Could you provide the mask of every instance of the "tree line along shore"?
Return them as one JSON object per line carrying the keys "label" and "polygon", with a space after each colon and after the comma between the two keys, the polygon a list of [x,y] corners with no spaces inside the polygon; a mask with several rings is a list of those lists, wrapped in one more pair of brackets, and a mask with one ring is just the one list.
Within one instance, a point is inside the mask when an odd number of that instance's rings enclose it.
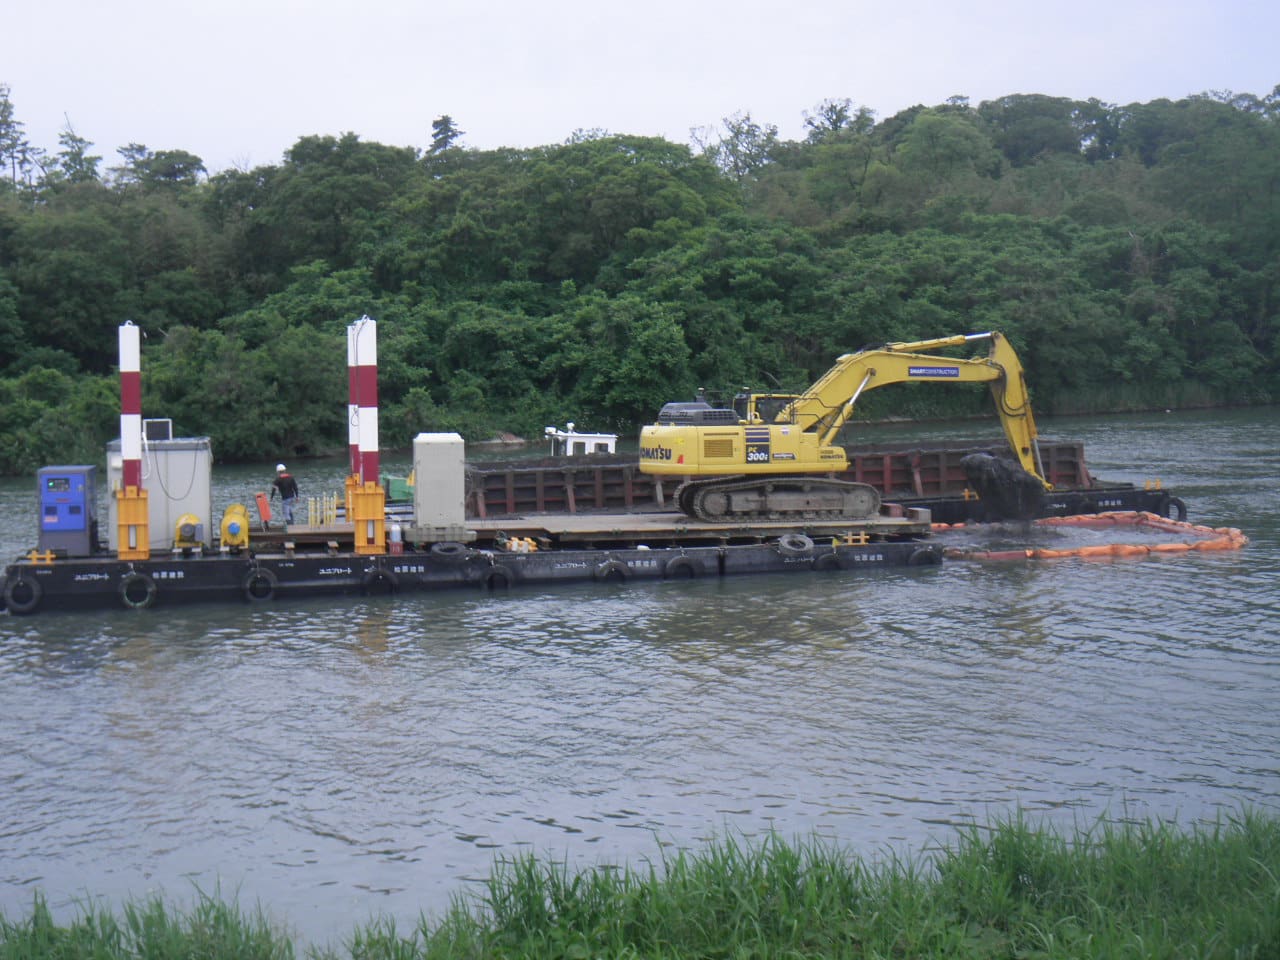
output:
{"label": "tree line along shore", "polygon": [[[370,143],[353,134],[303,136],[273,165],[210,172],[193,153],[130,143],[109,160],[68,123],[55,151],[27,143],[19,107],[0,86],[0,473],[24,474],[45,463],[97,462],[118,428],[117,325],[130,320],[143,329],[143,415],[172,419],[179,435],[209,436],[220,460],[247,461],[338,452],[346,447],[346,324],[366,314],[379,321],[380,425],[386,447],[405,447],[419,431],[456,431],[473,441],[507,432],[538,437],[546,424],[567,422],[631,435],[667,401],[752,388],[786,392],[805,388],[841,354],[871,344],[996,329],[1005,333],[1023,357],[1036,410],[1047,414],[1275,402],[1280,379],[1280,87],[1265,96],[1219,92],[1127,105],[1019,93],[974,105],[962,96],[884,117],[848,99],[829,99],[804,112],[806,137],[783,141],[774,126],[740,113],[682,143],[598,130],[577,131],[562,143],[527,149],[472,150],[458,120],[438,117],[422,147]],[[917,390],[906,384],[866,396],[860,416],[910,418],[982,411],[982,390]]]}

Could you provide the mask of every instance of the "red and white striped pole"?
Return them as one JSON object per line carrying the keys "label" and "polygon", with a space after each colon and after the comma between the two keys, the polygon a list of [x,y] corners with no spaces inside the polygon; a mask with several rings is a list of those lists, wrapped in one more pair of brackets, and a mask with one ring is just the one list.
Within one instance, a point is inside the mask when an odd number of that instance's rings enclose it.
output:
{"label": "red and white striped pole", "polygon": [[140,329],[130,322],[120,325],[118,333],[121,404],[120,422],[122,473],[120,489],[116,491],[117,557],[123,560],[144,560],[149,558],[150,547],[149,526],[149,509],[147,493],[142,487],[142,434],[140,352]]}
{"label": "red and white striped pole", "polygon": [[121,407],[120,426],[122,461],[122,487],[126,489],[130,487],[142,488],[142,471],[141,467],[142,449],[141,385],[140,362],[140,329],[131,322],[127,322],[119,327],[119,356]]}
{"label": "red and white striped pole", "polygon": [[385,533],[385,492],[379,483],[377,368],[376,322],[366,315],[348,327],[349,363],[351,389],[358,448],[354,457],[352,473],[347,482],[348,515],[353,523],[354,550],[358,554],[386,554]]}
{"label": "red and white striped pole", "polygon": [[359,433],[359,411],[357,375],[357,363],[356,324],[348,324],[347,332],[349,401],[348,406],[348,437],[350,468],[350,474],[354,476],[360,474]]}
{"label": "red and white striped pole", "polygon": [[358,431],[358,471],[353,468],[353,473],[358,473],[362,483],[379,483],[379,461],[376,322],[366,315],[352,325],[354,344],[354,390]]}

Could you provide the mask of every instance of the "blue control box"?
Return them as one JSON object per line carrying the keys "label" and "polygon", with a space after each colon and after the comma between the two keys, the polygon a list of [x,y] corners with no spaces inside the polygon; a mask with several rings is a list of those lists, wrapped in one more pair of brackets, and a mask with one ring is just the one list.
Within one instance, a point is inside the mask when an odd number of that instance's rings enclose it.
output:
{"label": "blue control box", "polygon": [[37,474],[39,525],[38,547],[40,551],[50,550],[67,557],[87,557],[93,554],[97,538],[96,493],[96,466],[79,465],[75,466],[51,466],[40,468]]}

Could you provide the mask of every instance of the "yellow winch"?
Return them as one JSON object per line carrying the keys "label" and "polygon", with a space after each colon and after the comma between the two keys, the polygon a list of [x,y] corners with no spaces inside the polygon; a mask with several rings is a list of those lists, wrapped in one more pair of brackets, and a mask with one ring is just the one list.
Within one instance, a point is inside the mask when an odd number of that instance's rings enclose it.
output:
{"label": "yellow winch", "polygon": [[225,508],[220,527],[220,542],[223,549],[236,549],[247,548],[249,544],[250,521],[248,511],[244,504],[232,503]]}

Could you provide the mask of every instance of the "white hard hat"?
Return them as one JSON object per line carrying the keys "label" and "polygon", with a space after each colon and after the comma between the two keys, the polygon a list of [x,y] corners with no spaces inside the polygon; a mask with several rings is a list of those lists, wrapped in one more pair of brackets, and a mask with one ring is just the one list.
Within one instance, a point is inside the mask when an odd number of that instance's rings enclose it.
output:
{"label": "white hard hat", "polygon": [[283,463],[279,463],[276,467],[276,472],[280,473],[286,471],[286,467]]}

